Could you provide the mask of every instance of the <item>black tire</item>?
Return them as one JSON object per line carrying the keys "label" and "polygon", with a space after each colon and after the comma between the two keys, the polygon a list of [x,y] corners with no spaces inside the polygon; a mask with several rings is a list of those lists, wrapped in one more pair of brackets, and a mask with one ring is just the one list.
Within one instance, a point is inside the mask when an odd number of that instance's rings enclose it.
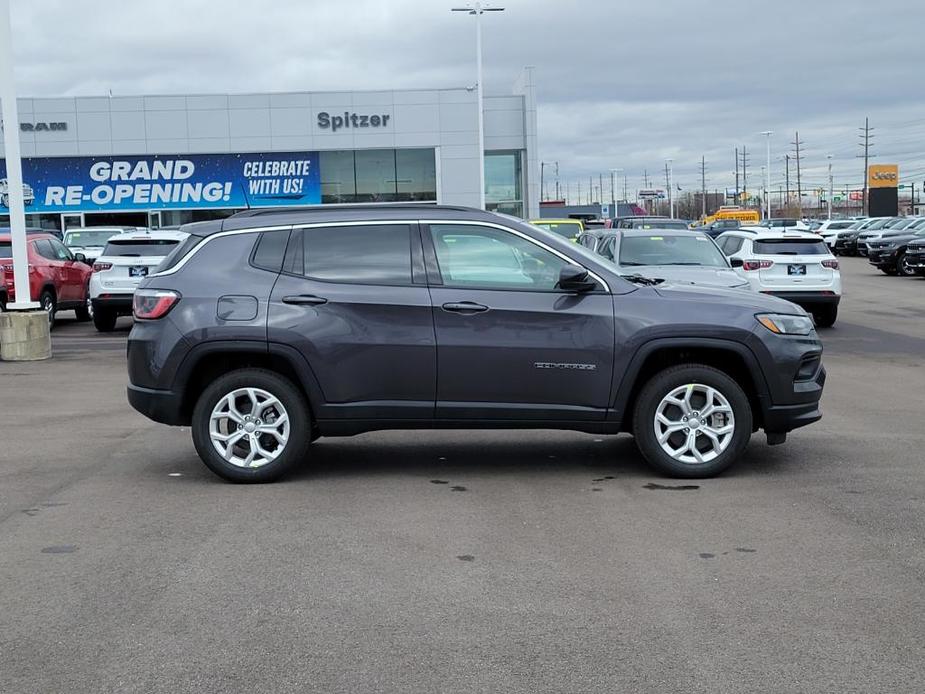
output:
{"label": "black tire", "polygon": [[75,314],[77,321],[86,322],[91,320],[91,315],[87,304],[85,304],[76,308],[75,309]]}
{"label": "black tire", "polygon": [[110,332],[114,330],[117,320],[117,315],[114,311],[99,308],[94,310],[92,318],[95,328],[100,332]]}
{"label": "black tire", "polygon": [[[720,474],[740,457],[748,443],[752,432],[753,415],[748,398],[742,388],[727,374],[713,367],[697,364],[686,364],[665,369],[654,376],[645,384],[636,401],[633,416],[633,433],[638,447],[649,464],[665,475],[681,478],[705,478]],[[657,439],[655,420],[656,412],[663,399],[674,390],[688,384],[700,384],[716,389],[728,402],[735,420],[732,436],[726,448],[716,458],[704,463],[687,463],[677,460],[663,450]]]}
{"label": "black tire", "polygon": [[833,326],[837,320],[838,308],[837,304],[821,307],[813,310],[813,314],[816,325],[818,327],[828,328]]}
{"label": "black tire", "polygon": [[[275,481],[289,472],[306,458],[309,444],[312,438],[310,411],[304,395],[291,381],[272,371],[256,368],[247,368],[231,372],[220,377],[205,389],[195,404],[192,420],[192,433],[194,445],[201,459],[212,472],[226,480],[238,483],[259,483]],[[257,388],[267,392],[279,400],[289,417],[289,435],[285,446],[276,459],[257,468],[245,468],[227,461],[215,448],[210,437],[210,423],[213,410],[222,398],[238,388]]]}
{"label": "black tire", "polygon": [[50,330],[54,329],[55,324],[57,308],[55,297],[52,291],[45,288],[40,295],[39,300],[40,307],[48,313],[49,325]]}
{"label": "black tire", "polygon": [[916,274],[916,269],[905,264],[906,253],[904,250],[897,259],[896,266],[896,270],[899,275],[903,277],[914,277]]}

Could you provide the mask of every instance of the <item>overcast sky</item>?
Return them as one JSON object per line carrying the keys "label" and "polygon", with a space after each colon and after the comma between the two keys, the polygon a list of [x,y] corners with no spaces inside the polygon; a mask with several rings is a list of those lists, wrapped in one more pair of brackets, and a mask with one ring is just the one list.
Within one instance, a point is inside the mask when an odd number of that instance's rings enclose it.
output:
{"label": "overcast sky", "polygon": [[[487,93],[507,93],[524,64],[537,67],[540,154],[543,161],[558,162],[563,185],[623,167],[631,190],[642,186],[643,171],[663,186],[665,158],[672,157],[676,181],[685,189],[699,188],[700,157],[706,156],[708,189],[733,186],[734,147],[746,145],[755,182],[766,157],[763,131],[772,130],[772,190],[784,181],[783,158],[798,129],[804,145],[804,187],[826,185],[826,154],[833,154],[836,186],[860,185],[862,172],[857,134],[867,115],[875,129],[874,162],[899,163],[903,181],[925,181],[925,1],[893,0],[888,3],[854,0],[660,0],[651,3],[614,0],[507,0],[505,12],[484,15],[485,84]],[[276,0],[269,2],[166,0],[155,2],[80,0],[12,1],[17,87],[22,96],[282,91],[351,90],[460,86],[474,83],[474,27],[470,16],[450,12],[451,0]]]}

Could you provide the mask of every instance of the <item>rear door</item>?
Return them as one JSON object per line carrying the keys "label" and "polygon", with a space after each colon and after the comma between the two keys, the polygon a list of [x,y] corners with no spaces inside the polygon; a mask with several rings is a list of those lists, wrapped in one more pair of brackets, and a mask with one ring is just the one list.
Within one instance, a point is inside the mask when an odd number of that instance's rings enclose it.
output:
{"label": "rear door", "polygon": [[281,273],[272,292],[269,310],[268,335],[270,342],[295,347],[309,363],[326,401],[319,416],[326,419],[433,419],[436,373],[436,351],[433,316],[425,275],[419,230],[416,223],[379,221],[366,223],[293,228]]}
{"label": "rear door", "polygon": [[753,253],[756,258],[769,260],[773,263],[767,268],[762,267],[758,272],[762,286],[772,289],[778,287],[796,290],[824,288],[832,285],[834,281],[834,269],[822,265],[822,260],[831,260],[830,250],[822,239],[796,238],[794,239],[756,239],[753,243]]}
{"label": "rear door", "polygon": [[456,223],[432,223],[423,229],[437,342],[437,419],[486,419],[572,421],[603,419],[610,399],[614,351],[614,300],[602,283],[596,291],[579,295],[556,289],[561,268],[572,263],[566,257],[516,231],[485,223],[460,222]]}
{"label": "rear door", "polygon": [[68,272],[63,260],[59,259],[52,244],[52,239],[36,239],[33,244],[34,251],[42,258],[42,268],[38,271],[53,284],[58,301],[70,301],[68,282]]}
{"label": "rear door", "polygon": [[85,299],[85,294],[81,285],[82,273],[76,267],[76,262],[73,255],[65,245],[56,239],[48,239],[49,243],[59,266],[62,283],[59,289],[59,299],[65,301],[73,301]]}

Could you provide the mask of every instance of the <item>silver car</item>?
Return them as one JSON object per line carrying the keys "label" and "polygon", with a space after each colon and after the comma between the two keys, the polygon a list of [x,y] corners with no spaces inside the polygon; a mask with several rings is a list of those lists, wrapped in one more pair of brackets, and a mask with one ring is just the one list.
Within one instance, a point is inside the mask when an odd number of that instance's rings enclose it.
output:
{"label": "silver car", "polygon": [[712,238],[701,232],[655,229],[643,230],[617,230],[603,236],[597,245],[596,252],[613,262],[625,274],[665,280],[677,284],[691,284],[708,287],[749,289],[749,283],[735,272]]}

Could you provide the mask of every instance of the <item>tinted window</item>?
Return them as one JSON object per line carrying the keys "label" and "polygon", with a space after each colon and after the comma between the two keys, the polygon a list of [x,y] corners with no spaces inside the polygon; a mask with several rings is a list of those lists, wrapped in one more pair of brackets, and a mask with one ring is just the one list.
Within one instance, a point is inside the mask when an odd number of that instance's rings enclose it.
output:
{"label": "tinted window", "polygon": [[54,251],[49,241],[45,239],[35,240],[33,244],[35,251],[41,256],[47,259],[53,260],[57,259]]}
{"label": "tinted window", "polygon": [[57,260],[73,260],[73,256],[69,250],[58,240],[48,240],[48,242],[51,246],[54,255]]}
{"label": "tinted window", "polygon": [[289,230],[282,230],[262,233],[256,245],[252,261],[253,266],[276,272],[281,270],[289,236]]}
{"label": "tinted window", "polygon": [[754,253],[764,255],[828,255],[830,252],[825,242],[811,239],[780,240],[773,239],[769,240],[754,240]]}
{"label": "tinted window", "polygon": [[719,250],[711,240],[702,235],[663,235],[654,234],[638,236],[624,236],[620,242],[618,264],[622,266],[676,265],[727,267],[727,264]]}
{"label": "tinted window", "polygon": [[569,239],[575,238],[581,233],[582,229],[581,225],[576,223],[562,222],[535,222],[534,225],[544,229],[564,238]]}
{"label": "tinted window", "polygon": [[102,255],[107,256],[128,256],[132,257],[143,256],[167,256],[180,241],[176,239],[132,239],[130,240],[110,240],[104,248]]}
{"label": "tinted window", "polygon": [[183,241],[175,246],[161,262],[156,269],[157,272],[168,270],[175,266],[199,243],[203,240],[203,237],[190,235]]}
{"label": "tinted window", "polygon": [[361,284],[398,285],[412,284],[411,259],[411,229],[406,225],[368,225],[303,229],[293,233],[285,263],[286,271],[325,281]]}
{"label": "tinted window", "polygon": [[611,260],[615,259],[614,258],[614,249],[616,241],[615,237],[610,237],[604,242],[599,250],[599,254]]}
{"label": "tinted window", "polygon": [[728,237],[722,241],[722,250],[727,255],[733,255],[741,249],[744,239],[737,237]]}
{"label": "tinted window", "polygon": [[462,225],[432,225],[430,229],[444,285],[450,287],[467,287],[524,289],[546,291],[555,290],[561,268],[568,263],[552,253],[521,237],[503,230],[486,227]]}
{"label": "tinted window", "polygon": [[11,243],[0,243],[0,258],[12,258],[12,248]]}

